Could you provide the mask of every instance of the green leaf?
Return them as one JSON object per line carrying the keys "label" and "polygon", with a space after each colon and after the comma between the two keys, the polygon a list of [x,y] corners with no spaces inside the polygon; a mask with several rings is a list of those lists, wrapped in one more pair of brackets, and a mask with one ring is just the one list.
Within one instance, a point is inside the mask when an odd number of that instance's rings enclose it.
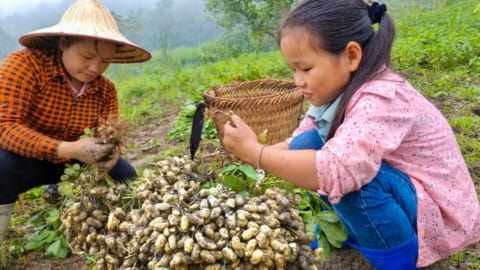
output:
{"label": "green leaf", "polygon": [[50,230],[47,228],[45,228],[32,235],[32,238],[31,236],[30,241],[46,242],[44,240],[48,238],[50,234]]}
{"label": "green leaf", "polygon": [[238,167],[240,171],[244,173],[246,177],[252,179],[257,180],[258,177],[256,171],[252,166],[248,165],[241,165]]}
{"label": "green leaf", "polygon": [[80,171],[81,169],[81,168],[80,164],[76,163],[74,164],[73,164],[72,168],[75,170]]}
{"label": "green leaf", "polygon": [[59,235],[59,232],[58,231],[50,230],[49,229],[47,237],[44,240],[45,243],[47,244],[52,242],[56,240],[54,239],[57,239]]}
{"label": "green leaf", "polygon": [[300,210],[299,213],[302,218],[302,219],[304,222],[306,224],[310,222],[315,222],[315,220],[313,216],[313,213],[310,211],[304,211]]}
{"label": "green leaf", "polygon": [[224,185],[234,190],[238,189],[240,185],[240,182],[238,178],[234,176],[228,175],[223,177],[223,181]]}
{"label": "green leaf", "polygon": [[200,186],[200,189],[209,189],[216,186],[217,185],[211,182],[208,182],[203,184]]}
{"label": "green leaf", "polygon": [[38,213],[30,217],[27,221],[27,223],[32,224],[36,224],[42,221],[43,221],[43,211]]}
{"label": "green leaf", "polygon": [[250,197],[248,196],[250,195],[248,191],[244,190],[240,191],[239,190],[238,194],[246,198],[246,197]]}
{"label": "green leaf", "polygon": [[320,246],[323,250],[322,255],[322,259],[326,261],[329,260],[332,252],[332,248],[324,235],[319,235],[319,248]]}
{"label": "green leaf", "polygon": [[341,248],[343,241],[347,240],[347,233],[342,224],[340,223],[332,223],[321,221],[319,221],[321,233],[319,234],[325,235],[325,236],[328,240],[329,243],[333,246],[337,248]]}
{"label": "green leaf", "polygon": [[61,237],[61,238],[57,240],[50,245],[45,252],[46,257],[63,258],[67,257],[70,251],[68,247],[64,237]]}
{"label": "green leaf", "polygon": [[315,211],[332,210],[331,206],[322,199],[318,193],[315,193],[307,191],[307,195],[310,199],[310,204]]}
{"label": "green leaf", "polygon": [[237,169],[238,167],[238,165],[236,164],[230,164],[226,166],[222,167],[219,173],[222,174],[224,174],[228,172],[231,172]]}
{"label": "green leaf", "polygon": [[327,210],[323,210],[325,211],[320,211],[317,215],[317,216],[320,220],[328,222],[333,223],[339,222],[339,219],[336,213],[333,211]]}
{"label": "green leaf", "polygon": [[51,235],[52,231],[51,231],[46,228],[45,228],[41,230],[32,235],[28,240],[24,246],[26,250],[37,250],[41,248],[46,244],[48,244],[50,239],[52,238]]}
{"label": "green leaf", "polygon": [[46,213],[45,220],[48,224],[54,224],[60,221],[60,213],[58,209],[52,209]]}
{"label": "green leaf", "polygon": [[58,240],[57,240],[48,247],[45,253],[46,256],[49,257],[56,257],[56,254],[58,254],[61,248],[61,243],[60,239]]}
{"label": "green leaf", "polygon": [[310,198],[309,200],[308,196],[302,196],[299,204],[299,209],[305,210],[303,209],[309,209],[310,207]]}
{"label": "green leaf", "polygon": [[214,196],[217,196],[218,192],[218,190],[217,186],[214,186],[209,188],[209,193]]}
{"label": "green leaf", "polygon": [[30,241],[26,243],[24,247],[27,250],[36,250],[43,246],[44,243],[41,241]]}
{"label": "green leaf", "polygon": [[75,169],[71,168],[65,168],[64,173],[67,175],[71,176],[75,176],[77,173],[77,171]]}
{"label": "green leaf", "polygon": [[316,226],[317,223],[314,220],[312,216],[308,221],[305,222],[305,227],[306,231],[311,233],[314,234],[315,234],[315,230]]}
{"label": "green leaf", "polygon": [[66,182],[65,181],[58,184],[58,186],[59,192],[63,195],[69,198],[73,197],[75,195],[74,190],[74,183]]}
{"label": "green leaf", "polygon": [[40,198],[42,198],[42,195],[41,195],[43,188],[43,186],[39,186],[35,188],[33,188],[31,189],[26,192],[26,198],[29,200],[34,200]]}

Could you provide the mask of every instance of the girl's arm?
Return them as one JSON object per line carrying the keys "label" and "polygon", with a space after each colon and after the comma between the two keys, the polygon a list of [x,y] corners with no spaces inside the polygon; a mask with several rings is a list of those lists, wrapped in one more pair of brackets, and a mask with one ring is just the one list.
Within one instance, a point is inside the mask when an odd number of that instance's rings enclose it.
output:
{"label": "girl's arm", "polygon": [[224,131],[223,145],[225,146],[226,150],[253,166],[260,167],[265,170],[302,188],[314,191],[318,190],[320,183],[316,176],[316,169],[315,164],[316,154],[316,150],[288,150],[288,146],[286,142],[282,142],[272,146],[264,146],[258,142],[257,137],[251,128],[239,117],[234,115],[231,120],[225,124]]}

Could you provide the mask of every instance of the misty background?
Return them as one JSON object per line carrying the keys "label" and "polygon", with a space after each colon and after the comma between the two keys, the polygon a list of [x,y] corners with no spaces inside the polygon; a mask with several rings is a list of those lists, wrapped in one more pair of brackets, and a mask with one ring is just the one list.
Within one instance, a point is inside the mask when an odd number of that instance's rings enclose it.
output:
{"label": "misty background", "polygon": [[[101,3],[107,7],[115,18],[122,33],[132,41],[151,51],[173,49],[179,47],[195,47],[207,41],[212,40],[222,34],[223,28],[217,25],[209,16],[205,9],[205,0],[200,0],[101,0]],[[6,12],[2,6],[7,4],[2,0],[0,4],[0,57],[4,58],[10,51],[22,47],[18,42],[18,36],[38,29],[51,26],[59,22],[65,10],[72,4],[74,0],[58,0],[52,3],[35,4],[13,11]]]}
{"label": "misty background", "polygon": [[[182,51],[182,64],[216,61],[225,57],[236,57],[243,53],[267,51],[277,49],[276,32],[281,19],[298,0],[257,0],[251,1],[237,0],[100,0],[111,12],[115,18],[122,33],[132,41],[152,52],[156,56],[160,56],[162,61],[168,60],[175,52]],[[32,31],[51,26],[59,22],[64,12],[75,0],[0,0],[0,60],[15,49],[20,48],[18,41],[18,36]],[[389,7],[389,13],[395,18],[444,7],[457,2],[459,0],[384,0]]]}

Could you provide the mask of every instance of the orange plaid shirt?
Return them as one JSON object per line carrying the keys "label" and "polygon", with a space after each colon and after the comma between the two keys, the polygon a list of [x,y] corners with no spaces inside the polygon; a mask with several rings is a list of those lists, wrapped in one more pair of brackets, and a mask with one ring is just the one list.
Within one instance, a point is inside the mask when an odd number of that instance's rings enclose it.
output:
{"label": "orange plaid shirt", "polygon": [[15,51],[5,58],[0,67],[0,148],[28,158],[51,161],[57,163],[64,161],[57,158],[57,152],[59,145],[62,141],[75,141],[83,134],[85,128],[92,128],[98,125],[100,119],[107,119],[112,116],[118,117],[118,106],[117,93],[113,83],[102,76],[89,83],[88,87],[81,96],[75,98],[67,80],[67,75],[62,65],[60,57],[56,50],[41,50],[28,48]]}

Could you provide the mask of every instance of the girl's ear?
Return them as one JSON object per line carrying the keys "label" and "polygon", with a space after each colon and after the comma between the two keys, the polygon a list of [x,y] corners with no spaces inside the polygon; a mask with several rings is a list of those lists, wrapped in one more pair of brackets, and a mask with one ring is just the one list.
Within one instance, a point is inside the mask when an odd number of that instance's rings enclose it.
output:
{"label": "girl's ear", "polygon": [[347,45],[344,52],[344,57],[346,61],[347,66],[350,71],[351,72],[355,72],[358,68],[362,59],[363,54],[362,53],[362,49],[359,43],[358,43],[354,41],[350,41]]}

